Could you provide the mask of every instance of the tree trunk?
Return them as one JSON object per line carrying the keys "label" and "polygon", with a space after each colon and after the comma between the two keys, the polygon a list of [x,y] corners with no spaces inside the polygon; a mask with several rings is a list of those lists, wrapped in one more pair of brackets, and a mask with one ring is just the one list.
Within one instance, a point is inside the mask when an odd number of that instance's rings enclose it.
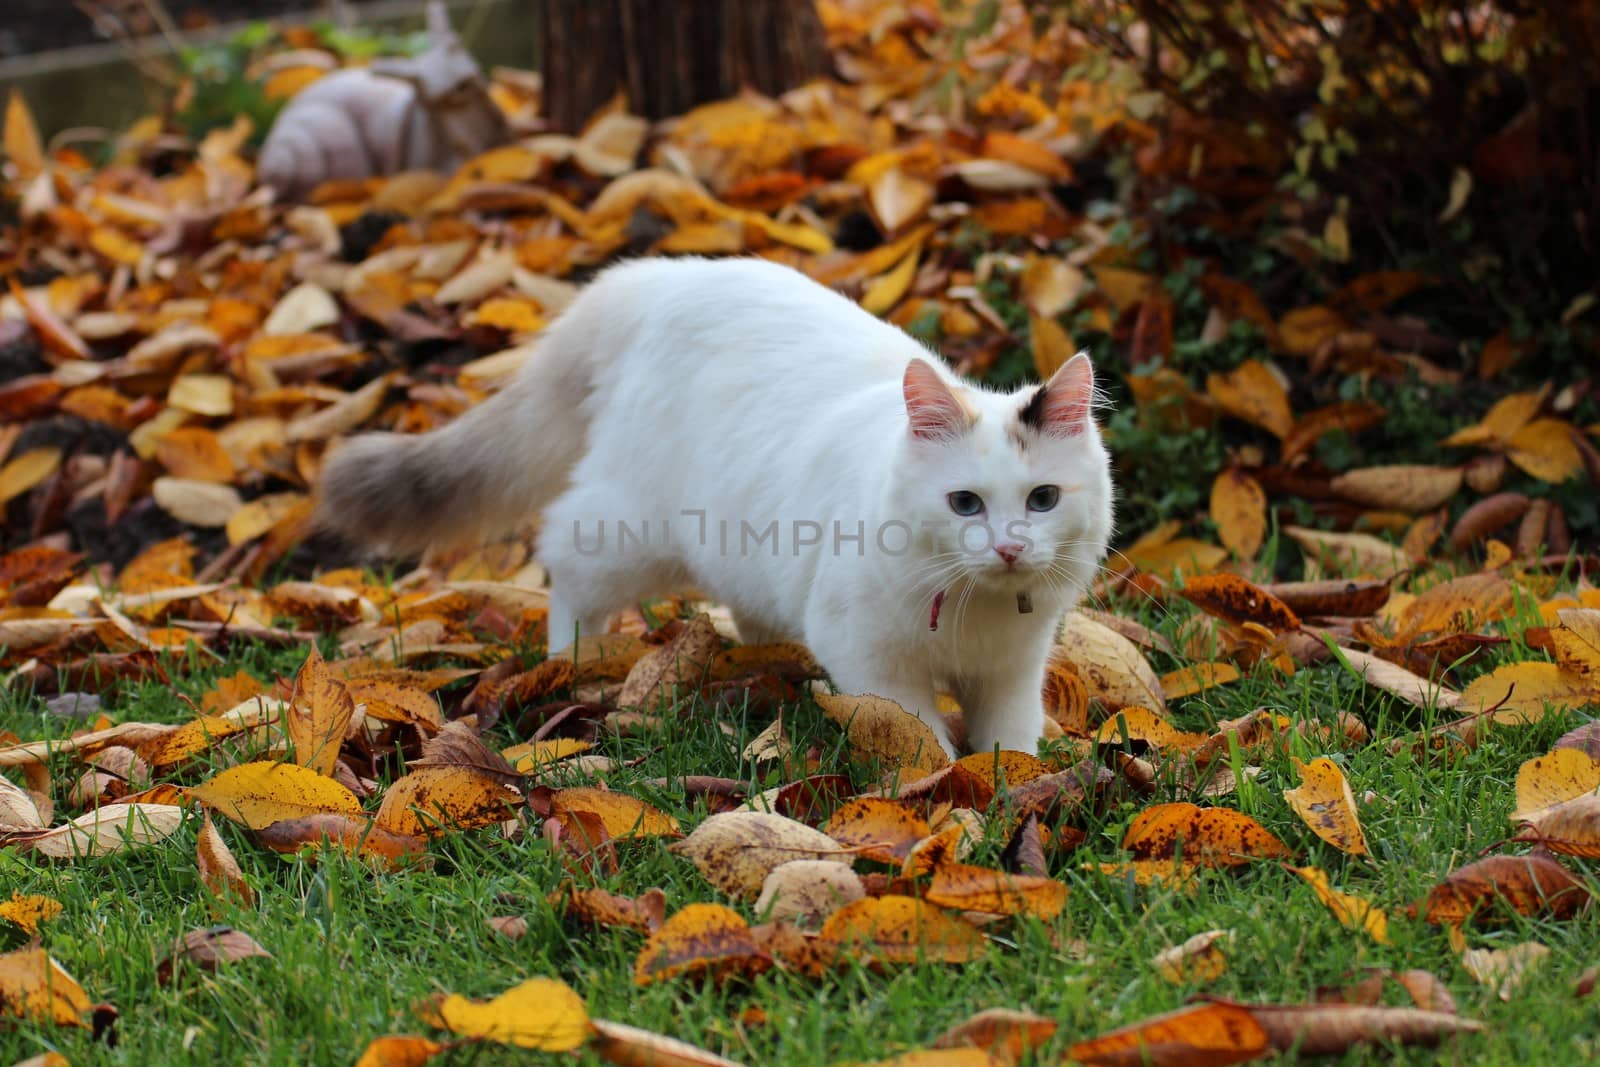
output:
{"label": "tree trunk", "polygon": [[547,114],[554,127],[574,132],[621,89],[632,112],[653,118],[679,114],[701,103],[733,96],[746,86],[773,95],[833,71],[818,15],[811,0],[539,0],[541,31],[539,39]]}

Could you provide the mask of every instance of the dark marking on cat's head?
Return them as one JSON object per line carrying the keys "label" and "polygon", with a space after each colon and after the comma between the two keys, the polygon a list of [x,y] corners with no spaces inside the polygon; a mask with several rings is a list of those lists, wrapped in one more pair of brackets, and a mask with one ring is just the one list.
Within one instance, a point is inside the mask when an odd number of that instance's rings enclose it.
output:
{"label": "dark marking on cat's head", "polygon": [[1022,408],[1019,415],[1019,421],[1022,426],[1038,431],[1043,425],[1044,408],[1047,397],[1048,387],[1040,386],[1031,396],[1028,401]]}

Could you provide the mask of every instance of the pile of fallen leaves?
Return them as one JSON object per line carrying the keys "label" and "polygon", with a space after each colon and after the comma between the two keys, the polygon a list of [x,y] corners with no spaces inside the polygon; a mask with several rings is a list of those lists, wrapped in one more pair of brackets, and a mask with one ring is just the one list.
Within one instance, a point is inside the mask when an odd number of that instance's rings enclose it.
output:
{"label": "pile of fallen leaves", "polygon": [[[1463,373],[1415,353],[1387,309],[1428,282],[1413,272],[1359,277],[1324,301],[1273,312],[1249,287],[1209,266],[1202,277],[1214,337],[1242,320],[1261,332],[1260,357],[1204,375],[1171,364],[1176,308],[1161,280],[1137,268],[1138,224],[1105,225],[1074,209],[1078,167],[1112,145],[1140,149],[1145,167],[1169,150],[1138,98],[1058,75],[1077,57],[1068,38],[1033,39],[1015,10],[955,59],[931,8],[823,4],[845,82],[715,103],[656,127],[615,108],[575,137],[542,133],[490,151],[451,174],[414,173],[318,188],[304,204],[281,204],[255,185],[242,123],[185,147],[151,121],[127,133],[106,166],[42,142],[18,96],[5,114],[6,177],[16,216],[0,238],[0,495],[8,553],[0,557],[0,667],[6,682],[89,721],[71,737],[0,745],[0,844],[16,854],[58,862],[145,846],[202,819],[196,863],[212,893],[250,900],[224,838],[278,851],[338,848],[405,877],[447,832],[544,836],[574,879],[548,902],[601,936],[638,938],[637,982],[734,981],[773,967],[819,977],[848,960],[879,968],[960,963],[1004,948],[1007,925],[1055,920],[1079,876],[1191,890],[1251,863],[1290,864],[1342,923],[1382,943],[1395,916],[1296,857],[1314,838],[1371,858],[1340,754],[1377,743],[1445,759],[1555,711],[1600,703],[1600,604],[1556,498],[1504,487],[1515,471],[1550,485],[1600,474],[1578,382],[1510,394],[1444,441],[1461,462],[1327,470],[1314,455],[1322,435],[1377,427],[1388,412],[1362,399],[1296,409],[1293,374],[1459,381]],[[1252,428],[1214,484],[1208,516],[1180,516],[1124,546],[1087,609],[1066,619],[1044,692],[1056,735],[1042,756],[1010,752],[948,761],[924,726],[888,701],[829,692],[803,648],[741,646],[717,605],[677,602],[619,615],[610,634],[533,665],[520,653],[544,644],[543,574],[518,541],[442,558],[387,585],[304,547],[310,495],[329,442],[363,428],[423,431],[453,418],[507,379],[591,271],[626,254],[756,254],[791,264],[939,343],[962,371],[994,374],[1019,346],[1045,376],[1073,352],[1072,329],[1108,337],[1138,416],[1149,424]],[[1471,949],[1467,931],[1508,913],[1569,920],[1589,907],[1588,861],[1600,855],[1600,734],[1583,726],[1517,775],[1515,823],[1492,853],[1449,872],[1403,919],[1450,926],[1468,971],[1507,997],[1546,948]],[[1309,1005],[1209,1001],[1072,1047],[1078,1062],[1237,1062],[1280,1049],[1335,1051],[1363,1041],[1430,1042],[1474,1029],[1431,974],[1378,973]],[[418,1006],[417,1018],[452,1038],[379,1037],[364,1062],[413,1062],[472,1039],[595,1052],[618,1062],[722,1063],[717,1056],[587,1015],[581,998],[555,980],[537,977],[484,1004],[449,995]],[[744,754],[785,784],[691,777],[681,784],[714,813],[686,835],[673,815],[605,784],[617,767],[602,740],[733,702],[773,718]],[[1426,730],[1378,738],[1359,710],[1296,718],[1270,706],[1196,733],[1168,719],[1168,705],[1257,672],[1344,671],[1425,711]],[[116,702],[127,686],[254,643],[311,649],[294,679],[226,678],[180,723],[139,722]],[[103,1027],[111,1015],[36,945],[0,957],[0,1015]],[[592,885],[626,868],[636,841],[664,837],[728,902],[672,902],[659,889],[623,899]],[[1283,837],[1225,803],[1261,755],[1318,750],[1283,797],[1306,824]],[[946,1037],[951,1064],[1014,1057],[1053,1036],[1051,1019],[986,1012]],[[851,766],[832,768],[788,739],[779,710],[813,700],[842,731]],[[1229,932],[1209,931],[1152,961],[1179,982],[1225,968]],[[173,969],[266,952],[242,932],[207,930],[174,947]],[[1301,552],[1292,576],[1260,559],[1274,527],[1306,502],[1320,524],[1280,526]],[[1123,803],[1142,806],[1113,855],[1086,839],[1088,821]],[[14,898],[0,918],[32,932],[60,906],[47,898]],[[538,107],[530,81],[502,75],[493,90],[512,119]],[[1132,621],[1135,605],[1192,613],[1175,640]],[[1473,678],[1475,659],[1514,640],[1531,656]],[[1520,355],[1501,335],[1475,361],[1492,378]],[[326,64],[275,70],[285,93],[313,84]],[[1378,1003],[1390,977],[1416,1000],[1412,1009]],[[998,867],[969,862],[978,843],[1004,844]],[[498,723],[525,740],[498,751],[484,739]],[[940,92],[952,70],[971,94]],[[1151,653],[1184,665],[1160,676]]]}

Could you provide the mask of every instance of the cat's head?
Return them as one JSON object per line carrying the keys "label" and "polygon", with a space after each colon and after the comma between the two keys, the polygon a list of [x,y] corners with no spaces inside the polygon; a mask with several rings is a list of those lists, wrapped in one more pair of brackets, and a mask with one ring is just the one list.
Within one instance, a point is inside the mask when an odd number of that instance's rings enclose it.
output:
{"label": "cat's head", "polygon": [[1112,524],[1112,494],[1108,456],[1092,416],[1095,397],[1094,371],[1087,355],[1080,353],[1063,365],[1045,385],[998,393],[952,382],[922,359],[911,359],[903,376],[906,434],[894,468],[891,509],[917,531],[917,583],[931,591],[965,582],[1012,592],[1066,592],[1075,597],[1091,582],[1105,550]]}

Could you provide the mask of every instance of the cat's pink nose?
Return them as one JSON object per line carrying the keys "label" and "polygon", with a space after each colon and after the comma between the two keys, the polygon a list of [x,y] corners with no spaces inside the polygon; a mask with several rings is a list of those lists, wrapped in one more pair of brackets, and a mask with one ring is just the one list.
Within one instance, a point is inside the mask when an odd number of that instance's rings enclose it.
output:
{"label": "cat's pink nose", "polygon": [[1000,542],[995,545],[995,551],[1005,562],[1009,566],[1013,566],[1025,549],[1023,544],[1015,542]]}

